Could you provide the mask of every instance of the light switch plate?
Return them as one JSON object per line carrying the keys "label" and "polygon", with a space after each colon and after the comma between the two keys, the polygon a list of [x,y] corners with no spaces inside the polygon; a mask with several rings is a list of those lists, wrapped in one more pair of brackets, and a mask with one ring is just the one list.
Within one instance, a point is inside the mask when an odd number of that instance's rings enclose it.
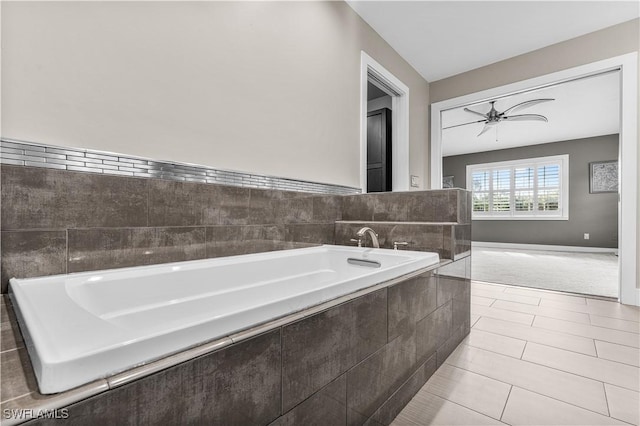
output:
{"label": "light switch plate", "polygon": [[411,175],[411,187],[419,187],[420,185],[419,180],[419,176],[413,175]]}

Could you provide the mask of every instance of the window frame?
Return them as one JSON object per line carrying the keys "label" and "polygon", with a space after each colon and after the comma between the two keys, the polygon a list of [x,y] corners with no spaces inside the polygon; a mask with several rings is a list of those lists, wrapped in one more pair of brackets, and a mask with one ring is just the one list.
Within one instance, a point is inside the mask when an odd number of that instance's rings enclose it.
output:
{"label": "window frame", "polygon": [[[488,203],[489,212],[479,212],[473,211],[473,205],[471,206],[472,214],[472,220],[569,220],[569,154],[551,156],[477,164],[466,165],[466,179],[467,189],[473,192],[473,173],[481,171],[489,172],[488,190],[480,192],[489,194]],[[533,198],[533,204],[536,209],[539,201],[537,197],[539,189],[545,189],[538,186],[538,167],[547,165],[559,165],[559,184],[558,211],[541,211],[537,210],[522,212],[515,211],[515,168],[534,167]],[[510,169],[510,186],[509,190],[510,212],[491,212],[494,191],[502,194],[505,190],[494,190],[492,186],[493,178],[493,171],[506,169]]]}

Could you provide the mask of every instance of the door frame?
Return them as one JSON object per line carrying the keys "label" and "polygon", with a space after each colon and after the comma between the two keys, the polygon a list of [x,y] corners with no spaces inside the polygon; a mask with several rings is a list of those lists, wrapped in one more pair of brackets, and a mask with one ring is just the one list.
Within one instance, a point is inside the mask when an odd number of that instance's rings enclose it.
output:
{"label": "door frame", "polygon": [[[367,181],[367,94],[368,73],[372,73],[380,80],[398,94],[389,94],[392,98],[392,191],[409,191],[409,88],[390,72],[366,53],[361,50],[361,69],[360,140],[360,185],[362,193],[366,193]],[[384,87],[379,88],[386,91]]]}
{"label": "door frame", "polygon": [[638,288],[637,253],[638,174],[637,170],[638,154],[638,52],[622,55],[580,66],[474,93],[431,104],[431,189],[439,189],[442,185],[442,144],[441,113],[446,110],[477,102],[487,101],[493,98],[509,95],[567,81],[616,69],[620,69],[620,95],[619,174],[620,199],[618,212],[619,270],[619,299],[621,303],[640,306],[640,288]]}

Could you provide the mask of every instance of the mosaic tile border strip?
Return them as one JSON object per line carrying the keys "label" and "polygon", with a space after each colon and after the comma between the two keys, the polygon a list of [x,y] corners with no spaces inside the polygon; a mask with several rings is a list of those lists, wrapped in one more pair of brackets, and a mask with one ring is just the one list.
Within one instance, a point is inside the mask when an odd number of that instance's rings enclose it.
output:
{"label": "mosaic tile border strip", "polygon": [[203,166],[172,162],[157,161],[144,158],[87,149],[71,148],[6,139],[0,139],[0,164],[49,168],[72,171],[137,177],[220,184],[245,187],[343,195],[361,193],[359,188],[306,181],[219,169]]}

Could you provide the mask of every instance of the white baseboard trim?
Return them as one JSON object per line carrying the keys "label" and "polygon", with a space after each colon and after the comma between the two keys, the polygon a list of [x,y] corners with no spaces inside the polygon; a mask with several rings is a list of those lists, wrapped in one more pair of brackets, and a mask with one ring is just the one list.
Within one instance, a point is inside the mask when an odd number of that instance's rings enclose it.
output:
{"label": "white baseboard trim", "polygon": [[472,241],[472,248],[488,248],[509,249],[532,250],[557,251],[568,252],[579,252],[602,253],[618,253],[618,248],[612,248],[591,247],[573,246],[548,245],[530,244],[508,243],[486,242]]}

